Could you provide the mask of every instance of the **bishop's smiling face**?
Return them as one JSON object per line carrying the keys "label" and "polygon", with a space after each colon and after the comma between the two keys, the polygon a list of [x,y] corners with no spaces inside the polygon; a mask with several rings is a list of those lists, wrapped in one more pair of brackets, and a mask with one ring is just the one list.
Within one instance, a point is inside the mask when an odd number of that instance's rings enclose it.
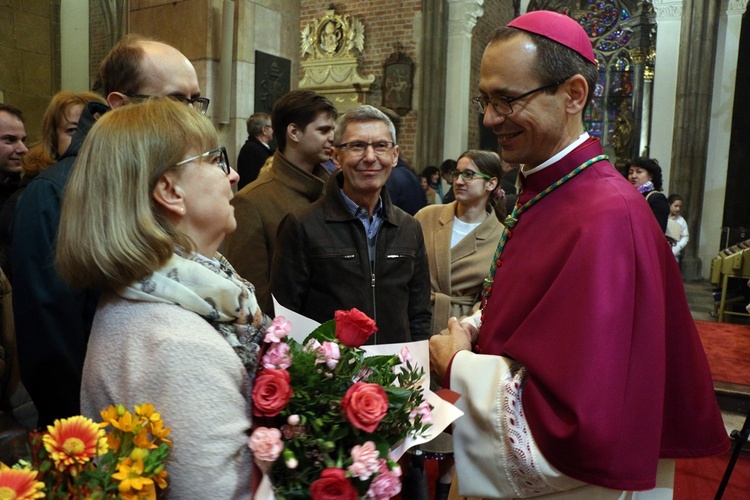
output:
{"label": "bishop's smiling face", "polygon": [[[565,93],[558,87],[554,87],[549,91],[543,90],[517,100],[512,103],[512,113],[505,116],[498,115],[492,106],[488,106],[483,117],[484,126],[492,128],[503,151],[503,159],[508,162],[525,164],[526,168],[531,168],[544,162],[569,144],[570,138],[564,130],[567,118],[565,110]],[[533,70],[537,55],[537,48],[527,35],[519,35],[493,43],[487,47],[482,58],[479,89],[482,94],[491,97],[501,97],[514,98],[534,89],[550,83],[541,81],[535,76]]]}

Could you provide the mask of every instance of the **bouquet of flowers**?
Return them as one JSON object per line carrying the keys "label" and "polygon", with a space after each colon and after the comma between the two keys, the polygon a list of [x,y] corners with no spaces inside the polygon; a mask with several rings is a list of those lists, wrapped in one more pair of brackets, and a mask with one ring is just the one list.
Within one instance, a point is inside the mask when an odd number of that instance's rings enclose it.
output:
{"label": "bouquet of flowers", "polygon": [[256,427],[249,440],[257,465],[270,476],[276,499],[306,498],[325,499],[390,498],[399,493],[401,470],[389,451],[409,436],[421,435],[432,425],[431,405],[426,401],[422,381],[425,369],[416,365],[407,347],[395,356],[380,355],[368,356],[360,346],[377,330],[374,321],[357,309],[337,311],[334,319],[319,326],[301,344],[290,337],[291,324],[279,315],[267,330],[265,340],[270,346],[263,357],[254,385],[253,400]]}
{"label": "bouquet of flowers", "polygon": [[171,451],[172,442],[166,437],[171,433],[151,404],[136,406],[133,414],[120,405],[110,406],[101,412],[103,422],[98,424],[80,415],[55,421],[46,432],[31,432],[31,461],[19,461],[12,469],[0,462],[0,498],[33,499],[39,498],[56,499],[80,498],[101,499],[119,498],[126,499],[156,499],[156,491],[167,487],[165,463]]}

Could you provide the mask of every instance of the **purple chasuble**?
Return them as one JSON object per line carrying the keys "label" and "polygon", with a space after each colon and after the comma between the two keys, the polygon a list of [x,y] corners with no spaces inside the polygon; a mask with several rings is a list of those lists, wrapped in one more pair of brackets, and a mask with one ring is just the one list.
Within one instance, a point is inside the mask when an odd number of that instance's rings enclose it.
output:
{"label": "purple chasuble", "polygon": [[[486,307],[477,350],[483,354],[502,355],[521,362],[528,374],[522,399],[530,430],[545,458],[564,474],[588,483],[621,490],[640,490],[654,488],[658,458],[695,457],[722,453],[729,444],[714,394],[708,366],[687,302],[679,270],[666,240],[643,196],[608,162],[600,160],[523,212],[506,245],[494,281],[494,291]],[[591,138],[560,161],[527,177],[519,203],[523,203],[602,151],[599,141]]]}

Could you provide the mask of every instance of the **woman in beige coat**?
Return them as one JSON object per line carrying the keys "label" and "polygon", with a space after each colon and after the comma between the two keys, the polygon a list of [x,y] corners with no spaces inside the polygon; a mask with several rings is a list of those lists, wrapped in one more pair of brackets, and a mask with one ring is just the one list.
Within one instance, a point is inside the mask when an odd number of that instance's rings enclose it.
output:
{"label": "woman in beige coat", "polygon": [[502,176],[501,164],[498,156],[488,151],[468,150],[458,159],[457,168],[452,174],[456,201],[445,205],[429,205],[418,212],[414,217],[421,223],[428,255],[431,280],[433,319],[432,333],[436,334],[447,327],[447,321],[451,316],[461,317],[469,314],[478,302],[483,280],[488,274],[492,258],[498,243],[503,227],[499,219],[505,216],[499,180]]}

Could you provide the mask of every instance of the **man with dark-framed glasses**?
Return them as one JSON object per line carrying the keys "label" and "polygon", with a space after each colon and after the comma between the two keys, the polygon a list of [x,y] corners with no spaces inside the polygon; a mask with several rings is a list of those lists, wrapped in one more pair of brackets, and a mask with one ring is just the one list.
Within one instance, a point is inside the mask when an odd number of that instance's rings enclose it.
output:
{"label": "man with dark-framed glasses", "polygon": [[429,336],[431,323],[429,271],[421,228],[416,220],[393,204],[384,185],[397,162],[399,151],[394,125],[383,112],[371,106],[363,105],[348,110],[340,119],[336,129],[332,158],[341,171],[332,176],[326,184],[324,196],[308,207],[291,213],[281,222],[271,270],[271,291],[280,304],[320,322],[328,321],[338,309],[358,308],[376,321],[378,330],[367,343],[391,343],[425,339]]}
{"label": "man with dark-framed glasses", "polygon": [[[472,100],[487,127],[493,130],[505,161],[521,164],[521,187],[515,207],[507,219],[483,288],[481,310],[467,318],[449,320],[449,334],[430,338],[431,367],[439,383],[461,394],[457,404],[464,412],[453,431],[458,490],[463,497],[500,498],[552,497],[557,498],[672,498],[674,458],[705,456],[724,452],[729,444],[716,401],[705,355],[687,304],[679,270],[647,203],[603,155],[601,144],[584,130],[583,115],[598,79],[597,60],[585,29],[572,17],[549,11],[530,11],[492,33],[481,62],[479,89],[482,95]],[[642,497],[632,492],[650,490]]]}
{"label": "man with dark-framed glasses", "polygon": [[[65,284],[55,270],[55,250],[63,192],[82,144],[98,117],[113,108],[153,96],[169,96],[205,114],[209,100],[201,96],[197,74],[192,64],[182,53],[172,46],[136,35],[126,35],[101,62],[99,77],[108,106],[93,102],[84,108],[70,146],[60,161],[43,172],[32,181],[19,199],[13,226],[12,263],[18,267],[13,280],[14,296],[13,306],[18,340],[19,363],[22,379],[39,412],[38,426],[45,427],[56,419],[80,414],[79,396],[83,363],[91,325],[99,297],[98,290],[73,290]],[[86,207],[81,207],[80,217],[86,218]],[[107,158],[102,158],[102,168],[107,168]]]}

